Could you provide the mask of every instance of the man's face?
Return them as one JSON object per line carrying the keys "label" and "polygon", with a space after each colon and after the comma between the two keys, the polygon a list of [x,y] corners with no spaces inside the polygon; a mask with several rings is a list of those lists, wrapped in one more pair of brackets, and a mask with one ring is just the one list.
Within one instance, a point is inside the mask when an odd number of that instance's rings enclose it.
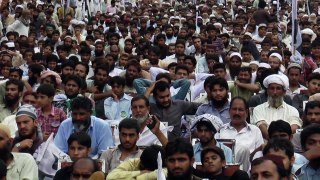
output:
{"label": "man's face", "polygon": [[203,167],[205,171],[211,174],[216,174],[220,172],[226,164],[227,163],[223,160],[221,158],[219,155],[213,152],[208,152],[204,157]]}
{"label": "man's face", "polygon": [[108,75],[107,71],[100,69],[98,69],[97,73],[95,75],[95,82],[98,82],[98,84],[102,84],[101,85],[106,83],[108,79]]}
{"label": "man's face", "polygon": [[4,131],[0,130],[0,151],[1,153],[5,152],[9,153],[7,152],[11,152],[11,142],[10,137],[8,137],[6,133]]}
{"label": "man's face", "polygon": [[219,101],[223,100],[228,94],[228,92],[226,88],[222,87],[219,85],[214,85],[212,89],[211,90],[211,97],[216,100]]}
{"label": "man's face", "polygon": [[111,53],[110,54],[114,57],[118,57],[119,53],[119,48],[115,46],[112,46],[110,49]]}
{"label": "man's face", "polygon": [[175,76],[177,80],[180,79],[188,79],[188,71],[187,71],[183,69],[179,69],[175,74]]}
{"label": "man's face", "polygon": [[36,125],[37,127],[37,122],[28,116],[24,115],[16,117],[16,123],[18,128],[19,136],[25,138],[31,138],[33,134],[34,136]]}
{"label": "man's face", "polygon": [[114,92],[116,94],[118,98],[122,97],[124,93],[124,87],[123,86],[118,84],[114,84],[112,87],[113,94]]}
{"label": "man's face", "polygon": [[268,53],[265,51],[263,51],[260,53],[261,61],[267,63],[268,61]]}
{"label": "man's face", "polygon": [[268,96],[273,97],[271,98],[276,98],[280,97],[284,95],[285,91],[283,88],[283,86],[278,84],[272,83],[270,84],[269,85],[267,89]]}
{"label": "man's face", "polygon": [[280,60],[276,57],[269,57],[268,63],[271,67],[271,69],[278,70],[279,70],[279,69],[281,65]]}
{"label": "man's face", "polygon": [[82,78],[86,78],[86,68],[82,65],[79,64],[75,67],[74,74]]}
{"label": "man's face", "polygon": [[250,52],[244,52],[241,54],[243,58],[243,62],[244,61],[248,62],[251,61],[251,56],[252,56]]}
{"label": "man's face", "polygon": [[113,37],[110,38],[110,45],[118,45],[119,41],[119,39],[118,38],[113,36]]}
{"label": "man's face", "polygon": [[288,75],[289,83],[293,85],[297,85],[299,84],[298,80],[299,82],[301,71],[300,73],[300,69],[296,68],[292,68],[290,69],[289,70]]}
{"label": "man's face", "polygon": [[8,84],[10,85],[6,86],[5,97],[6,99],[11,100],[15,99],[21,95],[21,94],[18,89],[18,86],[13,84]]}
{"label": "man's face", "polygon": [[119,63],[119,65],[125,67],[128,61],[128,57],[126,56],[120,56]]}
{"label": "man's face", "polygon": [[91,58],[91,54],[81,54],[81,61],[85,63],[89,63],[89,62]]}
{"label": "man's face", "polygon": [[169,50],[168,50],[170,54],[174,54],[175,52],[175,46],[169,46]]}
{"label": "man's face", "polygon": [[306,150],[307,151],[311,149],[318,148],[320,147],[320,133],[316,133],[311,135],[307,138],[306,143],[305,151]]}
{"label": "man's face", "polygon": [[197,127],[197,137],[199,138],[200,142],[200,143],[205,145],[209,143],[212,139],[213,138],[213,134],[212,130],[207,127],[203,125],[199,125],[201,126]]}
{"label": "man's face", "polygon": [[65,94],[68,96],[73,97],[79,94],[80,90],[80,88],[76,82],[72,80],[71,80],[67,82],[64,89],[65,89]]}
{"label": "man's face", "polygon": [[148,116],[150,111],[150,107],[147,106],[144,100],[140,99],[141,100],[134,101],[131,106],[132,113],[132,117],[136,119],[138,119],[139,122],[146,120]]}
{"label": "man's face", "polygon": [[241,60],[238,58],[232,57],[230,60],[230,67],[236,68],[240,68],[241,66]]}
{"label": "man's face", "polygon": [[62,70],[62,74],[66,76],[69,76],[73,74],[74,73],[74,69],[72,67],[68,66],[64,67]]}
{"label": "man's face", "polygon": [[46,107],[52,104],[53,101],[53,97],[48,97],[47,95],[40,93],[38,93],[37,96],[37,105],[42,108],[45,107]]}
{"label": "man's face", "polygon": [[226,74],[226,72],[223,68],[219,68],[214,70],[214,75],[221,78],[225,78]]}
{"label": "man's face", "polygon": [[312,79],[309,83],[308,81],[308,90],[311,95],[316,94],[314,93],[319,93],[320,91],[320,80],[316,79]]}
{"label": "man's face", "polygon": [[313,123],[315,123],[320,124],[320,108],[318,107],[314,107],[316,108],[309,108],[307,111],[306,116],[306,120],[308,124]]}
{"label": "man's face", "polygon": [[169,107],[171,103],[171,96],[170,91],[167,87],[167,89],[164,90],[166,91],[158,91],[156,97],[155,97],[157,104],[163,107]]}
{"label": "man's face", "polygon": [[72,110],[72,123],[73,121],[74,125],[76,125],[78,129],[82,130],[87,126],[90,121],[91,111],[87,111],[86,109],[81,109],[83,108],[79,109]]}
{"label": "man's face", "polygon": [[27,95],[25,96],[24,96],[22,104],[30,104],[34,106],[35,107],[37,107],[37,98],[36,100],[35,96],[31,95]]}
{"label": "man's face", "polygon": [[96,44],[95,47],[95,51],[99,52],[103,51],[103,45],[101,44]]}
{"label": "man's face", "polygon": [[199,38],[195,38],[193,41],[195,48],[197,49],[201,48],[201,39]]}
{"label": "man's face", "polygon": [[131,65],[127,68],[126,73],[127,77],[131,78],[132,79],[137,78],[139,76],[139,72],[137,68],[134,68],[136,67]]}
{"label": "man's face", "polygon": [[128,50],[132,50],[133,49],[133,45],[132,42],[128,41],[127,42],[126,40],[124,49]]}
{"label": "man's face", "polygon": [[291,140],[291,137],[285,132],[280,132],[278,131],[273,133],[270,135],[271,140],[272,139],[284,139]]}
{"label": "man's face", "polygon": [[176,44],[175,47],[175,53],[178,55],[183,55],[185,50],[185,46],[181,44]]}
{"label": "man's face", "polygon": [[131,150],[136,147],[136,142],[138,141],[139,137],[138,132],[137,134],[136,129],[132,128],[134,129],[121,128],[121,130],[119,136],[120,141],[123,148],[129,150]]}
{"label": "man's face", "polygon": [[174,155],[170,156],[167,157],[166,163],[168,171],[169,172],[167,173],[172,175],[172,178],[177,178],[177,179],[185,176],[189,173],[193,163],[194,163],[194,159],[190,159],[188,155],[185,153],[175,153]]}
{"label": "man's face", "polygon": [[78,141],[73,141],[70,145],[68,149],[68,153],[69,155],[72,160],[72,161],[76,161],[78,159],[88,157],[91,149],[87,147],[80,144],[79,143]]}
{"label": "man's face", "polygon": [[264,179],[273,180],[277,180],[281,179],[279,174],[277,171],[277,167],[271,160],[267,160],[262,163],[258,165],[252,167],[251,172],[251,179],[254,180]]}
{"label": "man's face", "polygon": [[242,83],[250,83],[251,81],[251,77],[249,72],[247,71],[240,71],[238,76],[238,80]]}
{"label": "man's face", "polygon": [[173,35],[173,28],[167,28],[165,32],[167,36],[168,35],[170,35],[168,36]]}
{"label": "man's face", "polygon": [[185,65],[188,67],[190,72],[193,72],[195,68],[195,66],[193,64],[191,59],[185,59],[183,63]]}
{"label": "man's face", "polygon": [[289,160],[288,154],[287,156],[285,150],[281,149],[270,149],[268,153],[269,156],[269,154],[279,156],[283,158],[283,162],[285,170],[290,171],[295,159],[294,156],[290,159]]}

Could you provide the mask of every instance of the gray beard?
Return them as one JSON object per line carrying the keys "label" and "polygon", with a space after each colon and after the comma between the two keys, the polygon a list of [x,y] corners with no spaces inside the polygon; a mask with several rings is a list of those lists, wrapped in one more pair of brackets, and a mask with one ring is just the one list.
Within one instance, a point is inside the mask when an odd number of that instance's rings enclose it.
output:
{"label": "gray beard", "polygon": [[272,97],[268,96],[268,102],[270,106],[276,108],[280,107],[283,103],[283,96],[277,97]]}
{"label": "gray beard", "polygon": [[145,122],[145,121],[149,116],[149,114],[146,114],[146,115],[138,117],[134,117],[133,115],[133,118],[137,120],[139,124],[141,124]]}

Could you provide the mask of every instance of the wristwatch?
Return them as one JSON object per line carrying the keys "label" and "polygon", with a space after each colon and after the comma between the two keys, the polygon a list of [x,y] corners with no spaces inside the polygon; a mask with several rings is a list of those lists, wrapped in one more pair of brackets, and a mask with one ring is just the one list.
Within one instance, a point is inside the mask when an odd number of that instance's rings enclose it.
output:
{"label": "wristwatch", "polygon": [[16,146],[15,147],[19,150],[20,150],[21,145],[22,144],[18,143],[14,145]]}

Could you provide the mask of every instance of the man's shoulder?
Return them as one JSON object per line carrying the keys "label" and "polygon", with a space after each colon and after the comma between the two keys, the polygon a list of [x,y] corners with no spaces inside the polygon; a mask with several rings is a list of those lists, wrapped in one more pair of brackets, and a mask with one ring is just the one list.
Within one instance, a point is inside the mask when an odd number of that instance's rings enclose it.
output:
{"label": "man's shoulder", "polygon": [[28,153],[20,153],[20,152],[18,153],[12,152],[12,154],[16,163],[24,163],[31,160],[35,161],[34,160],[34,159],[32,155]]}

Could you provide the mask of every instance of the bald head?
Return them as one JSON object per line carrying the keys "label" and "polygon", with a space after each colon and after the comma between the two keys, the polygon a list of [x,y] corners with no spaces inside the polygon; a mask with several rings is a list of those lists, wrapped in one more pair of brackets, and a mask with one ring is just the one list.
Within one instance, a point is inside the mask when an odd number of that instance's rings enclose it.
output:
{"label": "bald head", "polygon": [[90,158],[83,158],[79,159],[74,163],[72,172],[71,176],[71,180],[75,179],[79,179],[81,176],[84,179],[89,179],[90,176],[95,172],[99,170],[96,162]]}

